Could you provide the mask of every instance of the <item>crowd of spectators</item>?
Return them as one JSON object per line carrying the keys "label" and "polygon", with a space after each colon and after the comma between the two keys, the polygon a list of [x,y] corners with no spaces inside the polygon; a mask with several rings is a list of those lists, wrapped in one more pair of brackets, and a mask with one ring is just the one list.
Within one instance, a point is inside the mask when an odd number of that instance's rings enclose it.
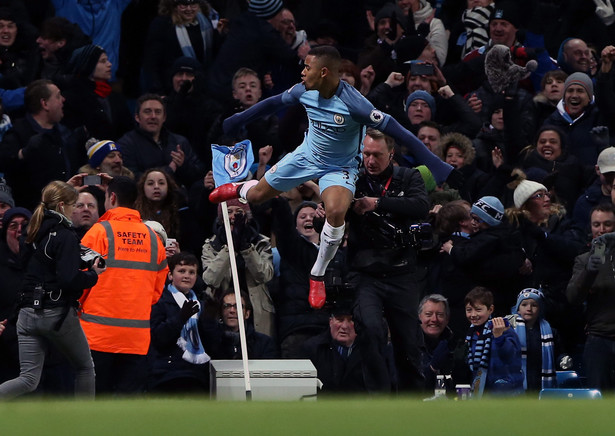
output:
{"label": "crowd of spectators", "polygon": [[[26,268],[20,257],[27,224],[41,201],[41,190],[54,180],[72,183],[79,191],[71,221],[81,239],[106,211],[104,189],[110,177],[127,177],[136,183],[137,197],[131,209],[158,234],[170,262],[166,287],[152,310],[150,347],[146,359],[137,360],[148,378],[130,391],[207,391],[207,358],[241,358],[237,328],[238,308],[232,289],[228,243],[220,206],[208,202],[213,187],[211,143],[229,145],[249,138],[255,159],[249,177],[257,179],[302,141],[309,120],[301,104],[243,125],[235,137],[224,135],[223,120],[301,82],[302,61],[313,46],[334,45],[342,55],[341,79],[419,138],[429,150],[464,176],[458,186],[436,185],[432,175],[412,153],[378,132],[367,132],[355,199],[346,217],[348,238],[328,268],[325,280],[328,298],[323,310],[308,305],[309,272],[317,254],[324,214],[317,179],[255,207],[237,199],[227,203],[239,276],[250,358],[311,358],[328,392],[381,392],[432,389],[438,374],[450,375],[455,383],[471,383],[484,362],[473,336],[465,337],[471,324],[481,342],[493,334],[493,348],[508,337],[525,359],[514,363],[526,377],[513,374],[516,392],[553,386],[553,379],[527,374],[528,368],[541,369],[541,353],[531,343],[547,324],[551,342],[549,371],[566,368],[559,356],[572,356],[573,366],[593,389],[614,390],[615,339],[613,283],[615,237],[615,160],[615,23],[614,0],[161,0],[155,3],[124,0],[40,0],[36,1],[0,0],[0,383],[18,376],[17,297]],[[50,345],[38,391],[63,395],[73,389],[70,363]],[[199,330],[202,359],[182,363],[181,337]],[[524,319],[521,342],[498,318],[509,313]],[[468,314],[476,305],[492,310],[479,323]],[[539,301],[540,314],[524,315],[529,300]],[[131,283],[123,281],[107,288],[130,294]],[[193,298],[200,302],[184,309],[178,302]],[[97,380],[97,390],[113,393],[113,388]],[[82,177],[103,175],[90,183]]]}

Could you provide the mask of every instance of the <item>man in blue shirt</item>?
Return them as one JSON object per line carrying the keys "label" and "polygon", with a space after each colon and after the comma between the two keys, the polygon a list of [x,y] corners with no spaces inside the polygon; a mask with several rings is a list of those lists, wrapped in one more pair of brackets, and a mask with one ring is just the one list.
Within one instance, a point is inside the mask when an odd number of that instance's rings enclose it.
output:
{"label": "man in blue shirt", "polygon": [[360,162],[360,153],[366,125],[383,131],[408,148],[418,161],[428,166],[439,184],[449,178],[453,168],[433,154],[413,135],[402,127],[395,119],[379,111],[355,89],[339,78],[340,53],[332,46],[320,46],[310,50],[304,62],[301,82],[283,93],[260,102],[247,110],[227,118],[222,125],[226,134],[232,134],[242,126],[260,117],[276,112],[282,107],[300,103],[304,105],[309,119],[309,127],[303,143],[269,170],[260,181],[253,180],[239,184],[228,183],[217,188],[210,194],[210,201],[218,203],[233,198],[241,197],[252,203],[261,203],[310,179],[318,178],[326,213],[326,219],[321,235],[319,254],[311,272],[309,302],[312,307],[321,308],[325,302],[324,274],[327,266],[343,239],[345,214],[352,201]]}

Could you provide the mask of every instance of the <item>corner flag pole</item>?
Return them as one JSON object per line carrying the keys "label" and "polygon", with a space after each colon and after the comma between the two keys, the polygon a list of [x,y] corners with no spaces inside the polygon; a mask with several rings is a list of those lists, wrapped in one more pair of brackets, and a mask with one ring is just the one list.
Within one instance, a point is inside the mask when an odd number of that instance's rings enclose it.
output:
{"label": "corner flag pole", "polygon": [[240,344],[241,346],[245,388],[247,400],[251,400],[251,385],[248,364],[248,356],[245,327],[243,312],[243,306],[241,296],[237,267],[236,263],[235,252],[227,206],[227,202],[222,202],[221,206],[229,253],[235,296],[237,307],[237,312],[240,336]]}

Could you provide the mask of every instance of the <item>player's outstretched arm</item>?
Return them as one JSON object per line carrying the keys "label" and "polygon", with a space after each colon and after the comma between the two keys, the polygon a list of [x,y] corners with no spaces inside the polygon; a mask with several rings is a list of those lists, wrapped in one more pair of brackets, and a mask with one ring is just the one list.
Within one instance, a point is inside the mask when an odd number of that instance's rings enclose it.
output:
{"label": "player's outstretched arm", "polygon": [[396,140],[400,145],[402,144],[406,146],[411,154],[415,157],[418,162],[427,166],[432,173],[438,185],[446,181],[453,168],[452,166],[442,161],[439,157],[435,155],[413,134],[402,126],[391,116],[382,131]]}
{"label": "player's outstretched arm", "polygon": [[255,104],[255,105],[244,111],[233,115],[230,117],[225,119],[223,123],[223,130],[226,135],[231,135],[237,132],[241,126],[248,124],[260,118],[274,113],[288,104],[283,101],[283,93],[268,98]]}

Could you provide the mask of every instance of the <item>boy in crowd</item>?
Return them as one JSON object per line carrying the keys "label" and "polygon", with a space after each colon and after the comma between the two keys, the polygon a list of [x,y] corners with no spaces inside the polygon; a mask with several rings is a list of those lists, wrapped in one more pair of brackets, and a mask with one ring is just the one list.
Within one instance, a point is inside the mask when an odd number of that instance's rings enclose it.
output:
{"label": "boy in crowd", "polygon": [[475,398],[481,398],[485,389],[488,393],[513,395],[523,393],[523,378],[521,352],[521,346],[518,338],[508,321],[500,317],[490,318],[494,310],[493,295],[488,289],[481,287],[475,287],[466,296],[464,301],[467,319],[471,324],[466,339],[468,354],[467,362],[472,374],[472,393]]}

